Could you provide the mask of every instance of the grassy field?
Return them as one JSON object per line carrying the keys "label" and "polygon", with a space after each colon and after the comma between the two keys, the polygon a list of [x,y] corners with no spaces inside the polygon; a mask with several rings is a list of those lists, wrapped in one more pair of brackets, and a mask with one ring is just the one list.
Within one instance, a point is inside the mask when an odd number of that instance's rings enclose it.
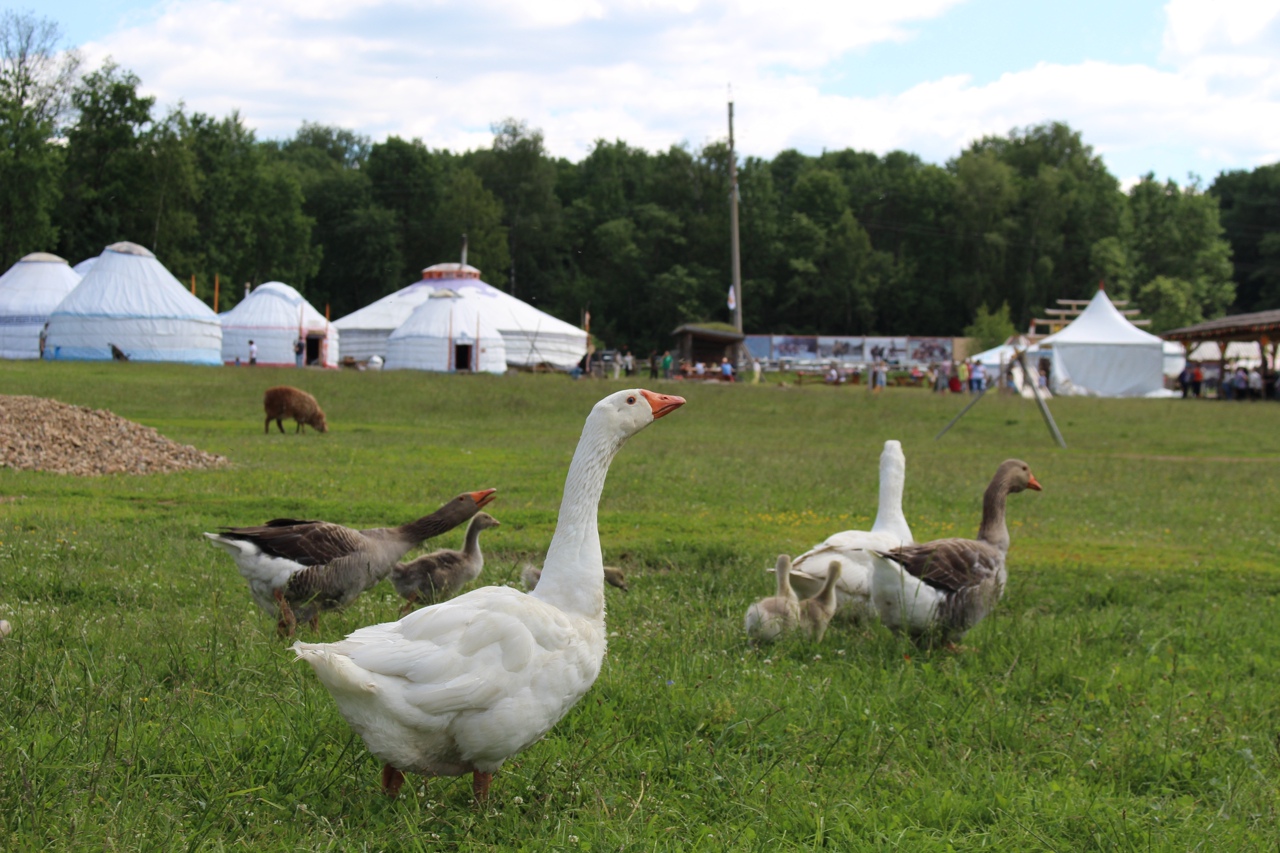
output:
{"label": "grassy field", "polygon": [[[378,764],[352,734],[310,668],[296,664],[228,559],[199,532],[291,514],[371,527],[415,518],[460,491],[498,487],[483,583],[515,582],[517,562],[549,543],[567,465],[590,405],[621,385],[548,376],[476,377],[12,362],[0,364],[0,394],[33,394],[113,411],[235,462],[228,470],[88,479],[0,469],[0,613],[15,629],[0,645],[0,850],[199,850],[1009,850],[1276,850],[1280,829],[1280,501],[1277,405],[1171,401],[1053,400],[1069,450],[1054,448],[1032,402],[987,397],[939,443],[932,439],[964,400],[890,388],[880,399],[850,388],[640,384],[685,395],[689,405],[630,440],[611,470],[599,514],[605,559],[628,570],[632,592],[609,591],[610,650],[597,685],[548,737],[505,765],[484,811],[472,807],[469,779],[415,780],[395,802],[378,793]],[[883,629],[832,628],[820,646],[798,639],[755,649],[741,632],[745,607],[772,589],[765,567],[842,529],[869,527],[876,505],[878,455],[886,438],[901,439],[908,459],[906,512],[918,540],[976,532],[982,490],[1002,458],[1025,458],[1045,490],[1011,497],[1010,584],[999,610],[967,636],[968,654],[923,653]],[[280,381],[303,385],[326,407],[329,435],[262,435],[261,390]],[[385,584],[320,625],[325,640],[396,615],[395,593]],[[460,530],[430,545],[459,547]]]}

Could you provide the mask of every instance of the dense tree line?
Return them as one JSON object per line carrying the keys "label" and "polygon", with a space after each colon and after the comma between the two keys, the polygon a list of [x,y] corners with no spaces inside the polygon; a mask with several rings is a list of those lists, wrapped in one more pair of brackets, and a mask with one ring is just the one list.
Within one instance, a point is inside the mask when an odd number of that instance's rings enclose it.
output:
{"label": "dense tree line", "polygon": [[[259,140],[236,113],[220,119],[177,107],[161,113],[134,74],[111,63],[82,75],[76,54],[56,52],[56,26],[7,12],[0,23],[0,264],[5,268],[28,251],[52,250],[76,262],[121,239],[149,246],[181,280],[194,276],[200,296],[211,299],[215,274],[222,283],[219,309],[232,306],[246,283],[284,280],[339,317],[416,279],[427,264],[458,259],[462,233],[487,281],[576,324],[590,311],[593,331],[610,343],[660,347],[680,322],[729,320],[729,151],[723,143],[653,152],[601,139],[580,163],[548,156],[541,133],[512,118],[496,124],[491,148],[454,154],[395,137],[376,143],[351,131],[308,123],[287,141]],[[1207,191],[1146,176],[1126,192],[1076,131],[1058,122],[980,139],[941,167],[899,150],[882,156],[847,149],[811,156],[789,149],[768,160],[747,157],[739,169],[745,328],[748,332],[949,335],[971,328],[1021,328],[1057,299],[1089,297],[1102,279],[1113,294],[1135,300],[1161,330],[1236,310],[1280,307],[1280,165],[1222,174]]]}

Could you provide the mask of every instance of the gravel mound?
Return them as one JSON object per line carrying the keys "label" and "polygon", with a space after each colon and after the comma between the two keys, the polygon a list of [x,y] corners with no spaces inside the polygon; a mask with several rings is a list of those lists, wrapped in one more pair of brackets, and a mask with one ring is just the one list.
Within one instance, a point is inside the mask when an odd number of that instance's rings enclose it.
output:
{"label": "gravel mound", "polygon": [[0,466],[83,476],[110,474],[144,474],[219,467],[229,463],[225,457],[174,442],[160,435],[155,429],[135,423],[106,410],[94,410],[37,397],[0,395]]}

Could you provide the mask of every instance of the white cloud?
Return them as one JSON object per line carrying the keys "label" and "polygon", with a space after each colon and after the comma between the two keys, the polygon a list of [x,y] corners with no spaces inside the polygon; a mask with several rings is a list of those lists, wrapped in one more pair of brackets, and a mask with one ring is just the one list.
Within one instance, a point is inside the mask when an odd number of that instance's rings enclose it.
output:
{"label": "white cloud", "polygon": [[831,63],[874,44],[905,42],[960,0],[832,3],[822,0],[555,0],[537,4],[518,0],[438,0],[394,5],[382,0],[173,0],[152,19],[85,47],[94,59],[110,53],[166,105],[183,99],[189,108],[222,116],[236,108],[263,137],[288,137],[304,119],[342,125],[379,139],[391,133],[420,138],[433,147],[465,150],[490,144],[490,123],[511,115],[542,130],[552,154],[580,158],[599,137],[656,150],[686,141],[696,145],[724,137],[727,84],[733,83],[739,146],[745,153],[769,158],[788,146],[809,152],[850,147],[884,152],[899,147],[940,163],[980,136],[1048,120],[1065,120],[1082,133],[1122,179],[1150,168],[1182,179],[1186,169],[1163,165],[1179,158],[1211,176],[1220,168],[1280,160],[1280,49],[1280,4],[1170,2],[1161,68],[1094,61],[1070,65],[1041,63],[981,84],[962,74],[931,79],[879,98],[833,95],[825,87]]}

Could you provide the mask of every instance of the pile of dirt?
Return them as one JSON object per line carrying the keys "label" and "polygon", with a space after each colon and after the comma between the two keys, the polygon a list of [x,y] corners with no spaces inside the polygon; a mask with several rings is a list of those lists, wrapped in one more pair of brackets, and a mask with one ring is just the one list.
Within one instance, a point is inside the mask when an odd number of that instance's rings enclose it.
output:
{"label": "pile of dirt", "polygon": [[37,397],[0,395],[0,465],[22,470],[37,470],[81,476],[160,473],[191,469],[207,469],[229,464],[225,457],[174,442],[160,435],[155,429],[135,423],[106,410],[94,410]]}

